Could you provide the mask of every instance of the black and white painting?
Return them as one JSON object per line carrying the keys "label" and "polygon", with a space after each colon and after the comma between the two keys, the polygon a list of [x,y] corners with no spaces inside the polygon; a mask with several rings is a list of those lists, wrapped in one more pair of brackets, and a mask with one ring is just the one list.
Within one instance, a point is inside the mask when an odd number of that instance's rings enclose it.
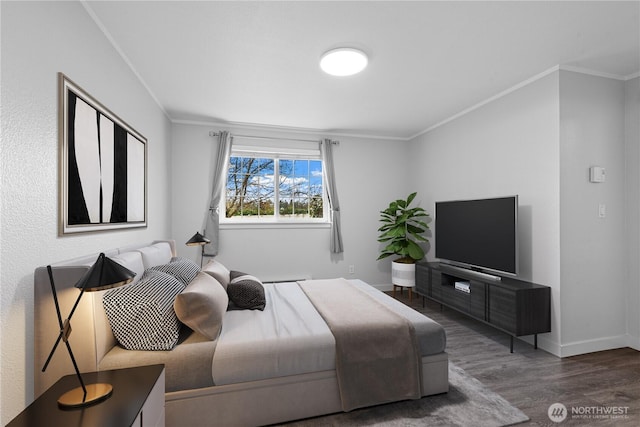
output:
{"label": "black and white painting", "polygon": [[61,234],[95,231],[146,226],[146,139],[61,73],[59,77],[60,97],[60,150],[61,184],[60,188]]}

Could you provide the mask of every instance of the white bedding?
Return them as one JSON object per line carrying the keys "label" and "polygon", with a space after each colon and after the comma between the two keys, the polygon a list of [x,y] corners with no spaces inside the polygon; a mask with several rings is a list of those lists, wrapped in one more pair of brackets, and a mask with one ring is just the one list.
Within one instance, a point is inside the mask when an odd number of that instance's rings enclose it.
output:
{"label": "white bedding", "polygon": [[335,341],[329,328],[295,281],[290,283],[264,284],[267,303],[264,311],[252,310],[240,310],[227,312],[212,363],[212,373],[214,384],[220,385],[335,369]]}
{"label": "white bedding", "polygon": [[[267,303],[264,311],[248,310],[231,311],[226,314],[212,362],[212,373],[214,384],[223,385],[335,369],[335,340],[329,328],[296,282],[264,284]],[[407,306],[359,280],[349,280],[353,285],[363,290],[409,320],[413,323],[422,356],[437,354],[444,351],[446,343],[444,329],[437,323]]]}

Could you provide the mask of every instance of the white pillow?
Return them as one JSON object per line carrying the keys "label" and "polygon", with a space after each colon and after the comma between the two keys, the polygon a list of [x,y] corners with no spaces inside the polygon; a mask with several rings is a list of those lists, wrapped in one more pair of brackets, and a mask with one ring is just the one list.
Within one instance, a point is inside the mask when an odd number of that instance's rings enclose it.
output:
{"label": "white pillow", "polygon": [[218,336],[222,327],[222,321],[228,305],[228,296],[226,292],[219,282],[211,276],[200,271],[196,276],[184,290],[184,291],[177,295],[174,301],[174,310],[179,320],[190,328],[211,340],[215,340]]}
{"label": "white pillow", "polygon": [[159,242],[154,244],[140,248],[134,249],[142,254],[142,258],[145,268],[147,268],[158,265],[166,264],[170,262],[173,256],[169,242]]}
{"label": "white pillow", "polygon": [[136,251],[129,251],[131,252],[126,252],[109,257],[112,260],[123,266],[136,273],[133,283],[137,282],[145,271],[141,253]]}

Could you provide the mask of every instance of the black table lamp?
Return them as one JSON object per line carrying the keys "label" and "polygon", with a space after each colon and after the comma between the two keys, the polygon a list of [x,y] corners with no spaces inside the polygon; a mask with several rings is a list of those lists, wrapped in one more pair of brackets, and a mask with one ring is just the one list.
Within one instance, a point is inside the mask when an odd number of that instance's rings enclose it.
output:
{"label": "black table lamp", "polygon": [[99,291],[124,285],[131,282],[135,276],[135,273],[112,260],[101,253],[93,265],[78,282],[75,286],[80,289],[80,293],[67,318],[63,322],[61,314],[54,282],[51,265],[47,266],[52,292],[60,328],[60,333],[42,369],[44,373],[55,352],[60,341],[64,341],[81,386],[67,392],[59,397],[58,403],[61,407],[72,408],[84,407],[104,400],[111,396],[113,389],[110,384],[102,383],[85,385],[79,370],[68,339],[72,331],[70,321],[85,291]]}
{"label": "black table lamp", "polygon": [[196,232],[186,243],[187,246],[201,246],[201,268],[202,266],[204,255],[204,245],[211,243],[209,242],[211,241],[198,232]]}

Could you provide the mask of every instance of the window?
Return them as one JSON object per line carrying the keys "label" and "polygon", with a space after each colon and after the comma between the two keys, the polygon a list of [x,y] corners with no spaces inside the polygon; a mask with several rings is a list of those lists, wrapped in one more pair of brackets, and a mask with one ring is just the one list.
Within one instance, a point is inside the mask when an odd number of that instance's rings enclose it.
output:
{"label": "window", "polygon": [[256,147],[238,146],[234,142],[227,177],[224,205],[224,222],[278,223],[327,222],[326,202],[324,193],[322,161],[315,149],[312,154],[299,152],[293,153],[286,149],[276,154],[275,149],[267,153],[256,153]]}

